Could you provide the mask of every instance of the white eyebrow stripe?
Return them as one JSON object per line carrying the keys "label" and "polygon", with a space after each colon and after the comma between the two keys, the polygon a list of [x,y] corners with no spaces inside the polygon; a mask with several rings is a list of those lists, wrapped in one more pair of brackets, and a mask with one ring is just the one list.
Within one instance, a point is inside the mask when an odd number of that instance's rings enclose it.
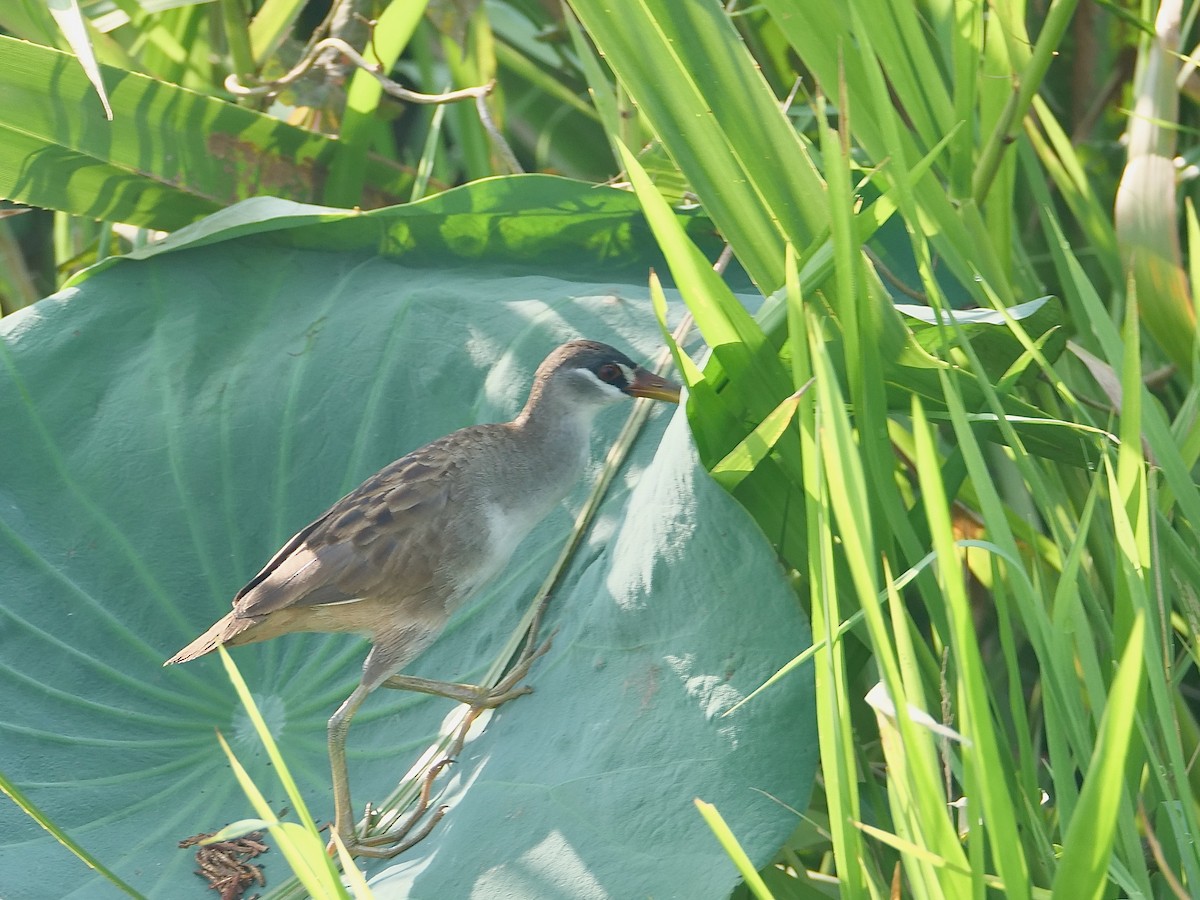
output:
{"label": "white eyebrow stripe", "polygon": [[598,387],[614,398],[620,398],[628,396],[623,389],[603,380],[594,372],[590,369],[586,368],[581,368],[575,371],[582,373]]}

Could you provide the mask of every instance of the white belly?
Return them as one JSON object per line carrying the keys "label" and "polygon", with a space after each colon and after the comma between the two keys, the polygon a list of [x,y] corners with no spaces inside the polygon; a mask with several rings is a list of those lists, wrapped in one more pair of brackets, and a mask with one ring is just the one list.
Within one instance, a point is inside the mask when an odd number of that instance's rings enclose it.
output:
{"label": "white belly", "polygon": [[490,505],[480,518],[484,529],[484,544],[488,549],[470,569],[458,572],[455,578],[458,588],[456,599],[461,603],[496,577],[508,566],[516,549],[530,532],[545,516],[545,510],[530,510],[524,513],[501,510],[498,506]]}

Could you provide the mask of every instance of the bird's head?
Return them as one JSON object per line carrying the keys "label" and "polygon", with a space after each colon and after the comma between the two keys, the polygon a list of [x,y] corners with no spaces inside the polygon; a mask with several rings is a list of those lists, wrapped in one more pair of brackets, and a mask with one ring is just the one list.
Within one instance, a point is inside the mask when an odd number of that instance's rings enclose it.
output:
{"label": "bird's head", "polygon": [[620,351],[606,344],[584,340],[576,340],[562,345],[549,355],[535,374],[535,391],[559,394],[578,407],[599,407],[631,397],[641,397],[677,403],[680,397],[680,386],[641,367]]}

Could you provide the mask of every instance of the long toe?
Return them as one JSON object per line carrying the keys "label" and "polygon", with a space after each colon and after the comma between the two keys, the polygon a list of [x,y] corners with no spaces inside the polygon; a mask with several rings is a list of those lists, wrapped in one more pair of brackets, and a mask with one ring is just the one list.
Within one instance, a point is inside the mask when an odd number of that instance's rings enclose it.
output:
{"label": "long toe", "polygon": [[550,650],[557,631],[557,629],[540,644],[529,648],[517,659],[513,666],[500,681],[478,700],[471,704],[473,708],[482,709],[496,708],[510,700],[533,692],[533,687],[519,684],[527,675],[534,662]]}
{"label": "long toe", "polygon": [[427,838],[448,810],[449,806],[443,805],[430,812],[427,806],[420,807],[407,817],[399,826],[384,833],[355,840],[353,846],[346,846],[351,855],[381,859],[390,859],[411,848]]}

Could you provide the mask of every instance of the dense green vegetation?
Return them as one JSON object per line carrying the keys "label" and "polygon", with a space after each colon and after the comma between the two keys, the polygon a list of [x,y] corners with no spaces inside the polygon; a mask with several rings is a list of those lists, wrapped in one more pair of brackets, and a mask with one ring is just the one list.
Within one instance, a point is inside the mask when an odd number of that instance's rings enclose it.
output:
{"label": "dense green vegetation", "polygon": [[[759,896],[1192,897],[1199,891],[1200,384],[1196,381],[1200,225],[1189,195],[1196,162],[1193,47],[1197,6],[915,0],[766,0],[750,5],[669,0],[349,4],[318,33],[303,1],[81,5],[112,123],[67,36],[73,10],[53,16],[40,0],[8,4],[0,11],[0,196],[49,210],[0,220],[0,309],[16,310],[53,291],[82,266],[255,196],[368,210],[503,176],[448,197],[430,232],[387,232],[394,249],[423,245],[435,231],[451,252],[472,237],[450,226],[455,196],[477,198],[460,211],[495,214],[484,237],[475,235],[488,261],[520,261],[521,243],[496,241],[523,190],[517,167],[634,190],[666,266],[649,276],[649,297],[667,276],[681,295],[712,355],[676,358],[689,386],[688,419],[701,462],[759,523],[811,620],[814,642],[759,696],[794,691],[799,715],[810,671],[814,678],[820,769],[808,809],[795,812],[795,831],[737,892]],[[579,196],[552,230],[603,260],[605,249],[636,256],[638,226],[600,228]],[[387,84],[314,43],[328,36],[344,39],[389,75]],[[495,86],[434,105],[393,99],[392,82],[430,93]],[[748,277],[762,304],[739,297],[715,271],[714,233],[732,252],[727,275],[743,293]],[[264,229],[252,206],[221,221],[221,241]],[[296,247],[336,236],[359,248],[369,226],[295,235]],[[529,258],[545,263],[559,251],[541,235]],[[294,79],[284,73],[311,57],[312,66]]]}

